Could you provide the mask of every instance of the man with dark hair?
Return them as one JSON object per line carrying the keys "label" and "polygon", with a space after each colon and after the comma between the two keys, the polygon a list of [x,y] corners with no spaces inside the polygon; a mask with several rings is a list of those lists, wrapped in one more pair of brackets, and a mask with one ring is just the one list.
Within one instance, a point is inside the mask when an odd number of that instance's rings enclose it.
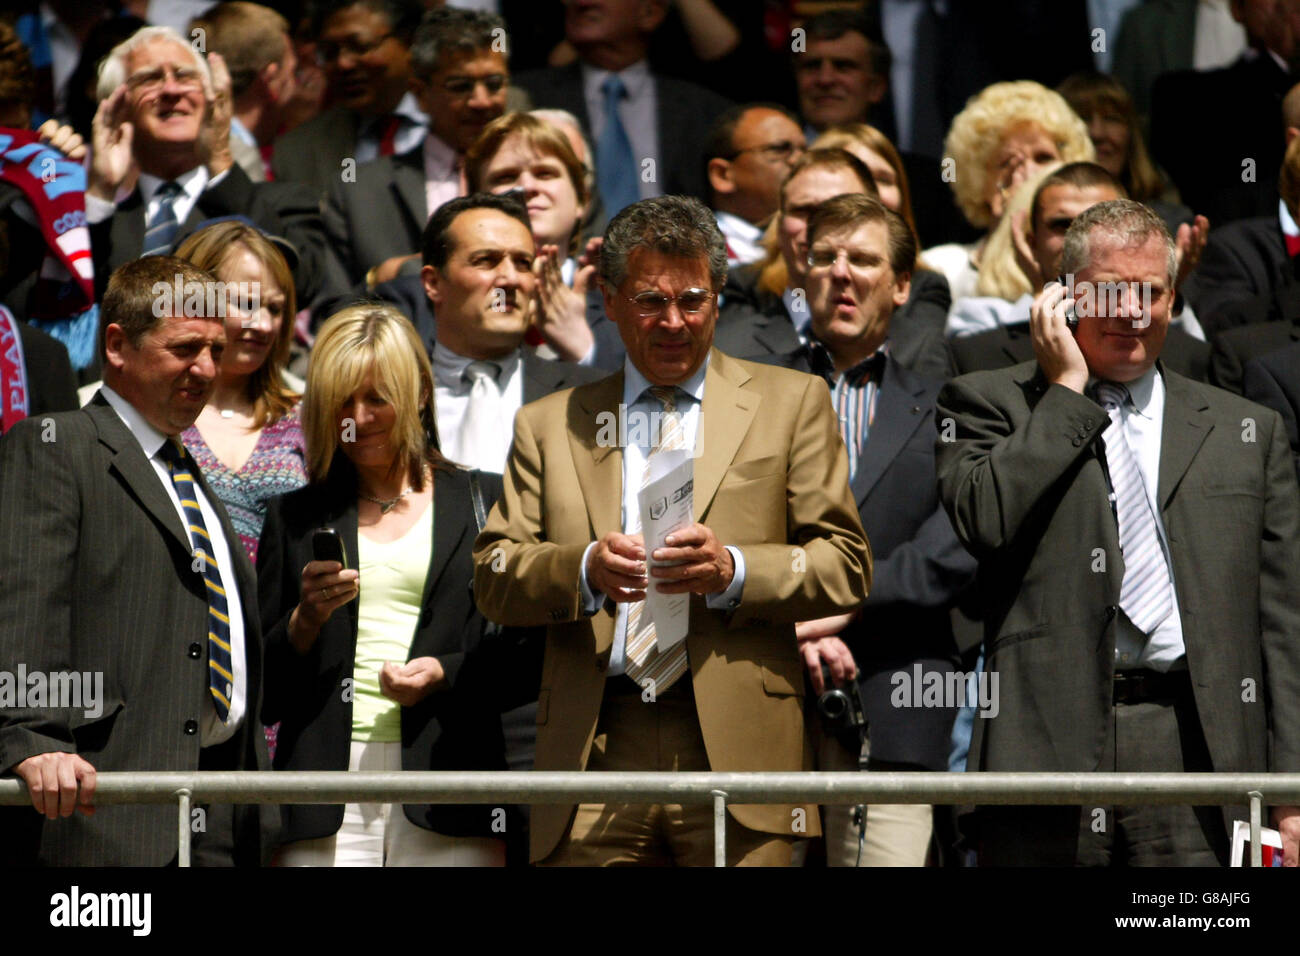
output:
{"label": "man with dark hair", "polygon": [[[888,97],[891,56],[878,24],[866,13],[855,10],[832,10],[809,18],[803,25],[806,36],[804,51],[793,54],[795,76],[798,89],[800,111],[806,124],[814,131],[821,132],[831,126],[853,123],[871,123],[892,139],[895,135],[892,108]],[[879,116],[871,115],[878,105]]]}
{"label": "man with dark hair", "polygon": [[[862,758],[875,770],[945,770],[956,700],[913,709],[910,690],[900,702],[899,688],[921,679],[951,685],[958,658],[948,611],[974,577],[975,563],[958,541],[938,499],[935,481],[933,403],[943,381],[918,375],[899,365],[890,352],[891,319],[906,300],[916,255],[916,241],[906,222],[876,199],[857,192],[821,202],[808,220],[806,285],[811,319],[806,347],[770,361],[823,377],[830,389],[849,459],[849,483],[873,552],[873,587],[863,607],[856,612],[803,622],[795,628],[814,693],[825,690],[821,666],[824,660],[836,685],[856,678],[867,718],[866,739],[859,732],[817,733],[820,770],[856,770]],[[828,865],[925,865],[932,828],[932,807],[921,805],[870,805],[861,824],[853,825],[850,806],[823,806]],[[859,855],[859,826],[865,826],[865,842]]]}
{"label": "man with dark hair", "polygon": [[[807,293],[803,282],[807,266],[806,220],[821,202],[845,193],[877,194],[875,184],[867,167],[852,154],[840,148],[819,148],[808,151],[794,163],[781,186],[777,225],[780,260],[734,268],[728,276],[716,339],[718,349],[742,357],[787,354],[804,344],[809,319]],[[951,299],[946,280],[936,272],[913,267],[908,300],[894,320],[893,357],[902,365],[927,376],[944,378],[949,363],[941,331]]]}
{"label": "man with dark hair", "polygon": [[[486,617],[506,625],[549,625],[538,713],[538,770],[800,770],[812,765],[802,714],[802,678],[794,640],[794,621],[854,610],[867,595],[871,557],[848,489],[845,453],[823,385],[807,376],[733,359],[711,348],[717,295],[726,273],[725,244],[707,207],[688,197],[666,196],[633,204],[614,217],[606,230],[600,268],[607,312],[620,328],[628,351],[624,372],[527,406],[517,415],[504,492],[476,544],[475,596]],[[552,865],[711,863],[713,814],[707,807],[629,806],[613,803],[532,807],[531,860]],[[819,833],[815,806],[730,806],[727,827],[728,862],[754,865],[789,865],[796,840]],[[659,549],[642,540],[638,496],[659,455],[694,449],[692,521],[672,533]],[[689,624],[684,642],[661,645],[644,599],[650,585],[663,594],[690,594]]]}
{"label": "man with dark hair", "polygon": [[598,188],[606,214],[610,217],[635,200],[668,194],[706,195],[701,146],[714,119],[731,104],[709,89],[651,72],[646,60],[650,38],[662,22],[670,5],[664,0],[602,0],[598,3],[570,3],[565,6],[565,36],[578,53],[578,61],[568,66],[527,72],[517,78],[539,107],[565,109],[581,119],[596,145],[596,171]]}
{"label": "man with dark hair", "polygon": [[781,182],[806,148],[805,138],[793,114],[777,104],[747,104],[730,108],[718,118],[705,141],[704,154],[710,198],[727,245],[729,266],[755,262],[763,257],[764,251],[760,243],[765,225],[779,207]]}
{"label": "man with dark hair", "polygon": [[240,0],[229,0],[213,7],[191,23],[191,36],[203,39],[206,51],[219,53],[226,62],[231,78],[232,111],[230,144],[232,156],[253,182],[264,181],[269,163],[269,150],[283,123],[285,106],[294,93],[297,64],[288,21],[278,12],[265,6]]}
{"label": "man with dark hair", "polygon": [[[175,809],[160,805],[93,806],[96,771],[269,770],[265,739],[257,719],[260,689],[260,634],[253,570],[222,506],[177,438],[209,400],[226,340],[222,317],[192,311],[194,302],[208,300],[215,278],[184,261],[162,255],[134,260],[113,274],[102,302],[104,386],[85,409],[21,421],[0,443],[0,559],[6,571],[0,594],[0,660],[49,677],[70,673],[81,682],[79,700],[53,700],[0,709],[0,768],[23,778],[39,816],[8,811],[0,852],[47,865],[166,865],[178,854]],[[277,815],[273,807],[217,805],[206,808],[206,826],[193,835],[196,862],[217,865],[266,863]]]}
{"label": "man with dark hair", "polygon": [[[1018,235],[1019,260],[1036,290],[1061,274],[1065,237],[1074,218],[1097,203],[1126,198],[1123,186],[1102,167],[1094,163],[1080,162],[1065,165],[1046,176],[1039,185],[1030,204],[1023,233]],[[956,374],[1017,364],[1034,357],[1029,315],[1036,293],[1027,293],[1015,302],[993,297],[965,297],[956,303],[950,323],[968,331],[948,341]],[[1162,354],[1163,361],[1176,371],[1202,382],[1206,379],[1210,347],[1171,322]]]}
{"label": "man with dark hair", "polygon": [[316,41],[316,58],[325,71],[333,106],[277,139],[271,163],[276,179],[307,183],[324,196],[341,180],[349,160],[353,170],[358,163],[411,150],[422,141],[428,120],[410,89],[410,44],[425,9],[420,0],[323,0],[313,8],[312,33]]}
{"label": "man with dark hair", "polygon": [[[937,397],[939,492],[959,537],[977,559],[985,625],[986,671],[999,677],[999,712],[976,723],[969,758],[978,771],[1267,773],[1300,770],[1300,707],[1292,690],[1300,677],[1300,613],[1292,596],[1300,586],[1300,500],[1283,423],[1276,413],[1177,374],[1161,361],[1178,265],[1175,244],[1158,215],[1139,203],[1120,199],[1095,204],[1075,217],[1065,237],[1061,270],[1074,278],[1070,288],[1052,282],[1035,299],[1031,314],[1035,362],[957,377]],[[1006,865],[1227,865],[1230,829],[1239,807],[980,807],[978,841],[982,863]],[[1274,806],[1271,819],[1282,834],[1286,864],[1296,866],[1300,807]]]}
{"label": "man with dark hair", "polygon": [[326,211],[327,228],[351,283],[364,283],[368,290],[395,277],[404,262],[414,263],[421,233],[432,210],[467,191],[463,170],[463,156],[486,125],[505,111],[509,80],[503,20],[494,14],[447,7],[429,12],[421,22],[410,47],[411,91],[430,120],[427,133],[416,147],[357,166],[355,178],[335,179]]}

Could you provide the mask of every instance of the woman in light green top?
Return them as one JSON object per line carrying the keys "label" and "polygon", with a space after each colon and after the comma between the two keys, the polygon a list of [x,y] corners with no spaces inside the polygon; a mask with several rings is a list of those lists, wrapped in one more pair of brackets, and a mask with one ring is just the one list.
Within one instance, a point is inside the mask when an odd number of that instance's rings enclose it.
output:
{"label": "woman in light green top", "polygon": [[[435,449],[432,370],[414,327],[391,306],[364,305],[346,309],[323,324],[313,351],[302,409],[311,485],[272,503],[260,548],[259,583],[267,641],[265,720],[282,720],[276,769],[312,770],[505,769],[499,712],[493,709],[491,688],[474,688],[459,680],[466,657],[487,651],[470,590],[474,533],[468,473],[449,464]],[[285,806],[280,863],[287,865],[501,865],[512,811],[492,806]],[[333,528],[343,545],[345,562],[314,560],[312,539],[321,527]],[[494,496],[499,485],[482,475],[486,492]],[[465,674],[493,671],[473,666]]]}

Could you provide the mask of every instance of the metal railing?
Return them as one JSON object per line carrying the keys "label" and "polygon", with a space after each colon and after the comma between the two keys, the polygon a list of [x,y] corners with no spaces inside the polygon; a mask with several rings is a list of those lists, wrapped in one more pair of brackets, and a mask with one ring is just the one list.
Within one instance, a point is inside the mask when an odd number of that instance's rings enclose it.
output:
{"label": "metal railing", "polygon": [[[851,804],[1160,805],[1250,805],[1251,866],[1262,865],[1260,831],[1264,804],[1300,806],[1300,773],[1276,774],[1170,773],[981,773],[815,772],[748,773],[403,771],[399,772],[195,772],[109,772],[97,774],[94,805],[175,803],[178,807],[179,866],[190,866],[191,808],[194,803],[302,804],[386,803],[433,804],[562,804],[612,798],[625,803],[714,805],[715,866],[726,865],[726,804]],[[25,785],[21,780],[0,779],[0,806],[29,803]]]}

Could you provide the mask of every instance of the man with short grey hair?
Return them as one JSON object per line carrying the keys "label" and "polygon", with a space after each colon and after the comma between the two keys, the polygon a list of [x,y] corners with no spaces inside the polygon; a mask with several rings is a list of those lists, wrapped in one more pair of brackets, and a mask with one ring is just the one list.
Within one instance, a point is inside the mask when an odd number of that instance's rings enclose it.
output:
{"label": "man with short grey hair", "polygon": [[[1052,282],[1033,301],[1031,326],[1036,362],[957,377],[939,394],[937,460],[941,496],[962,542],[980,562],[985,613],[986,670],[1000,677],[998,716],[977,720],[970,751],[977,770],[1073,772],[1300,771],[1300,707],[1293,689],[1300,678],[1300,612],[1292,598],[1300,584],[1300,500],[1283,423],[1277,413],[1174,373],[1160,360],[1173,296],[1174,244],[1162,221],[1139,203],[1121,199],[1096,204],[1075,218],[1066,236],[1063,269],[1074,274],[1072,289]],[[980,809],[977,841],[982,863],[1030,865],[1226,865],[1231,827],[1242,808],[1089,806]],[[1300,807],[1272,808],[1288,865],[1296,865]]]}
{"label": "man with short grey hair", "polygon": [[[802,720],[803,685],[794,622],[854,610],[866,598],[872,561],[847,481],[847,459],[825,386],[810,376],[733,359],[712,348],[717,293],[726,275],[725,245],[710,211],[695,198],[665,196],[628,205],[607,227],[600,263],[605,306],[628,348],[624,368],[613,376],[527,404],[517,415],[503,494],[475,545],[475,594],[485,617],[506,625],[549,626],[538,716],[536,770],[769,771],[811,769],[812,754]],[[530,859],[548,865],[709,865],[713,857],[713,814],[702,806],[632,806],[614,802],[532,808]],[[727,819],[727,860],[741,865],[789,865],[797,840],[820,833],[816,805],[732,806]],[[648,547],[641,532],[639,493],[661,454],[693,450],[691,515],[659,548]],[[684,642],[661,646],[645,599],[651,585],[661,594],[689,594],[689,622]]]}

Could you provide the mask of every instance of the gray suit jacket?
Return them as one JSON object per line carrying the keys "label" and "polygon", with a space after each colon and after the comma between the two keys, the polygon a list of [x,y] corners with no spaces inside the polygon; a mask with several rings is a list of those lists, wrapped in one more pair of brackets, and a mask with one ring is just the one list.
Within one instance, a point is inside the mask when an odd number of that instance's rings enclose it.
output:
{"label": "gray suit jacket", "polygon": [[310,185],[323,199],[340,179],[343,159],[355,156],[359,119],[357,113],[335,105],[279,137],[275,144],[272,156],[272,170],[277,181],[290,181]]}
{"label": "gray suit jacket", "polygon": [[[1062,386],[1048,386],[1034,362],[960,377],[946,385],[936,401],[940,439],[936,446],[940,493],[959,537],[980,563],[979,585],[985,602],[985,670],[1000,674],[1000,713],[975,722],[971,767],[982,771],[1096,771],[1112,721],[1113,660],[1123,563],[1097,441],[1110,420],[1097,403]],[[1216,772],[1294,771],[1300,768],[1300,604],[1300,500],[1285,430],[1277,413],[1162,367],[1166,392],[1157,498],[1169,544],[1196,709]],[[955,420],[955,440],[943,441],[944,422]],[[1095,572],[1097,548],[1105,554],[1105,570]],[[1245,419],[1254,422],[1253,437],[1244,439]]]}
{"label": "gray suit jacket", "polygon": [[330,200],[324,207],[325,229],[332,249],[352,285],[363,284],[367,271],[392,257],[419,252],[421,236],[428,218],[422,148],[403,154],[375,159],[357,166],[355,182],[336,181],[330,190]]}
{"label": "gray suit jacket", "polygon": [[1140,117],[1150,112],[1151,88],[1157,76],[1167,72],[1190,69],[1193,65],[1197,0],[1148,0],[1125,12],[1114,46],[1112,73],[1130,91]]}
{"label": "gray suit jacket", "polygon": [[[200,765],[199,725],[208,693],[207,659],[208,601],[203,577],[193,571],[189,535],[139,444],[101,394],[87,408],[46,417],[21,421],[0,443],[0,659],[8,669],[24,663],[28,670],[89,672],[103,674],[102,714],[91,718],[83,708],[0,708],[0,771],[9,770],[30,756],[55,751],[79,753],[99,771],[196,771]],[[173,804],[100,806],[94,815],[47,821],[27,806],[7,809],[0,827],[0,857],[26,849],[45,865],[165,865],[177,854],[176,810]],[[254,572],[220,501],[193,467],[231,545],[245,626],[248,707],[233,740],[203,752],[206,764],[225,769],[270,769],[260,722],[261,640]],[[208,832],[195,834],[197,856],[202,844],[233,846],[235,863],[258,865],[271,845],[278,815],[276,807],[235,807],[233,831],[215,832],[220,813],[208,808]]]}

